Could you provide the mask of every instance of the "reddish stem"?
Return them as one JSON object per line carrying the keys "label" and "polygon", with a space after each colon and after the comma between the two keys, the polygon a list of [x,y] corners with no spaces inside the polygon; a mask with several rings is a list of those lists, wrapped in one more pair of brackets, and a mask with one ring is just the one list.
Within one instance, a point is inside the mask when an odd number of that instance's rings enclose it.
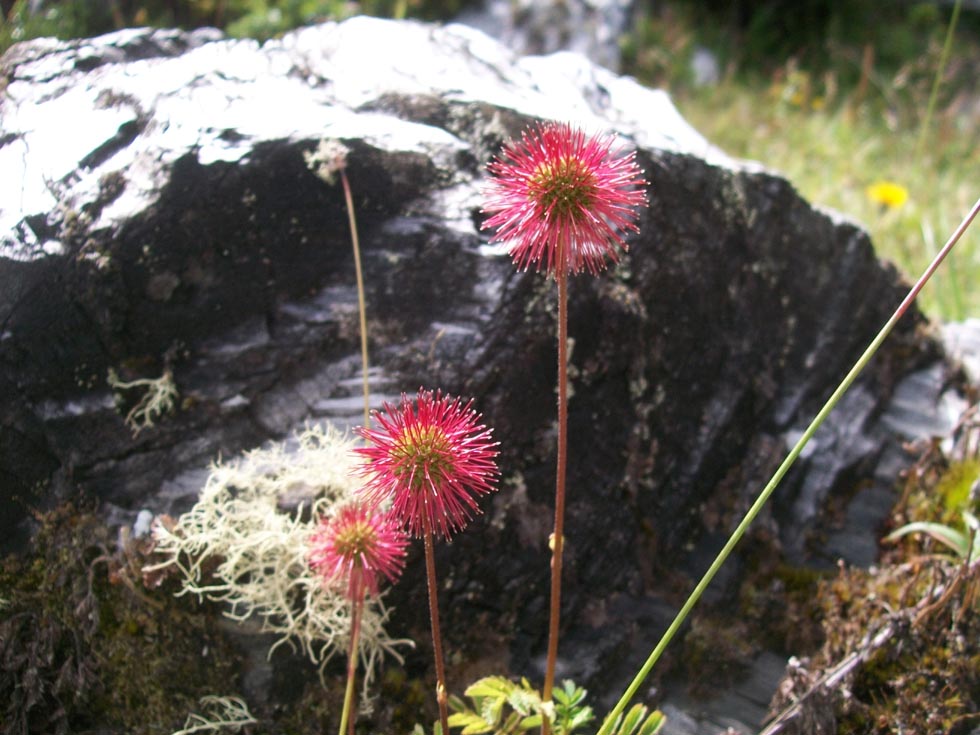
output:
{"label": "reddish stem", "polygon": [[428,514],[423,512],[424,538],[430,617],[437,682],[436,694],[439,707],[440,719],[443,735],[449,735],[448,716],[448,697],[445,682],[445,676],[438,607],[436,575],[433,546],[431,524]]}
{"label": "reddish stem", "polygon": [[344,735],[346,729],[348,735],[354,735],[355,708],[354,703],[354,695],[356,675],[358,646],[364,602],[365,586],[361,569],[356,568],[352,570],[351,599],[352,608],[351,619],[351,629],[348,656],[347,683],[339,733]]}
{"label": "reddish stem", "polygon": [[[554,531],[552,537],[552,577],[550,607],[549,638],[545,677],[542,698],[548,704],[552,698],[558,647],[560,614],[562,561],[564,540],[563,532],[564,520],[567,450],[567,389],[568,297],[568,276],[566,268],[559,268],[557,279],[558,283],[558,434]],[[550,735],[550,724],[548,717],[542,719],[542,735]],[[560,251],[556,262],[562,263],[562,255]]]}

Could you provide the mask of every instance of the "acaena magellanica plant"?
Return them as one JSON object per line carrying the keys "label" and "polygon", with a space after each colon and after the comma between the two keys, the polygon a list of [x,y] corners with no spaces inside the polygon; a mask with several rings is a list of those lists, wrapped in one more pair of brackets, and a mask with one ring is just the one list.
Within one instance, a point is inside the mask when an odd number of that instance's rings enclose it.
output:
{"label": "acaena magellanica plant", "polygon": [[343,506],[331,517],[322,520],[310,540],[309,564],[318,573],[325,587],[341,586],[351,606],[348,653],[347,680],[339,731],[339,735],[352,734],[354,729],[354,718],[352,714],[362,615],[366,595],[378,596],[381,576],[394,584],[403,569],[408,539],[390,515],[355,502]]}
{"label": "acaena magellanica plant", "polygon": [[426,565],[431,628],[437,683],[436,691],[442,734],[448,735],[448,701],[439,617],[433,537],[437,532],[446,539],[464,528],[473,515],[479,512],[478,497],[495,491],[499,474],[496,462],[498,444],[491,439],[492,430],[481,424],[481,417],[468,402],[420,389],[414,400],[403,394],[399,406],[383,405],[382,411],[373,413],[378,429],[365,427],[354,430],[367,444],[354,450],[365,462],[361,470],[365,478],[364,497],[367,502],[390,507],[391,516],[412,535],[423,539]]}
{"label": "acaena magellanica plant", "polygon": [[[613,136],[590,135],[565,123],[544,123],[526,130],[520,140],[508,143],[488,167],[491,177],[486,193],[484,229],[494,230],[493,240],[508,243],[511,256],[518,268],[543,271],[558,282],[558,432],[554,529],[551,537],[552,569],[548,647],[542,697],[546,705],[552,700],[559,635],[567,447],[568,361],[568,276],[586,270],[595,276],[628,247],[624,234],[638,231],[639,208],[647,205],[644,175],[635,160],[635,153],[620,150]],[[551,727],[546,716],[542,723],[542,732],[547,734]]]}

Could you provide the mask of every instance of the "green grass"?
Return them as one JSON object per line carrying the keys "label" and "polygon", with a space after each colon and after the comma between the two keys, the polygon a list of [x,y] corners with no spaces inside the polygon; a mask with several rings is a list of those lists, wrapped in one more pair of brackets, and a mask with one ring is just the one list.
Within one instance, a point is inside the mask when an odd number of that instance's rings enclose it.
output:
{"label": "green grass", "polygon": [[[752,159],[786,176],[809,202],[839,211],[867,227],[880,257],[892,261],[912,281],[920,275],[980,195],[980,115],[975,108],[980,102],[975,81],[980,72],[979,17],[975,14],[959,19],[928,4],[898,5],[856,29],[843,16],[816,31],[796,29],[782,42],[784,55],[765,54],[757,26],[733,26],[731,16],[692,11],[691,3],[673,0],[639,18],[623,45],[625,70],[647,84],[668,88],[682,114],[708,139],[734,157]],[[980,227],[965,236],[920,296],[920,306],[931,316],[948,321],[980,316],[980,290],[971,287],[980,277]],[[723,72],[721,81],[710,87],[695,87],[688,62],[697,46],[714,49]],[[896,185],[907,195],[903,204],[890,206],[876,199],[867,189],[881,181]],[[934,92],[936,105],[927,115]]]}
{"label": "green grass", "polygon": [[[914,155],[919,129],[909,126],[892,129],[885,118],[870,105],[840,104],[815,110],[812,101],[791,92],[786,100],[779,85],[761,86],[726,82],[717,87],[678,95],[676,101],[682,113],[706,137],[734,157],[754,159],[784,174],[808,201],[838,210],[867,227],[880,257],[893,261],[911,279],[918,277],[980,194],[980,147],[976,147],[977,129],[957,129],[955,120],[944,118],[935,126],[919,158]],[[932,316],[947,320],[980,317],[980,291],[971,287],[980,277],[980,229],[969,232],[923,293],[921,306]],[[867,188],[880,180],[897,184],[909,192],[907,201],[896,208],[873,200]]]}

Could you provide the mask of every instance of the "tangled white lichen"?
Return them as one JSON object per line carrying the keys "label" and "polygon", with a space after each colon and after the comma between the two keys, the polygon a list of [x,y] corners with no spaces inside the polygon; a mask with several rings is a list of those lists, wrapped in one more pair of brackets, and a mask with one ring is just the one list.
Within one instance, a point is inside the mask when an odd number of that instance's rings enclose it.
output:
{"label": "tangled white lichen", "polygon": [[[330,514],[338,505],[349,501],[361,484],[353,471],[358,460],[351,451],[354,443],[332,427],[310,427],[296,437],[296,448],[281,444],[249,452],[235,461],[215,464],[195,506],[169,527],[159,522],[154,525],[156,549],[166,560],[145,571],[175,567],[180,573],[183,589],[178,592],[227,603],[227,616],[240,621],[253,616],[261,622],[262,631],[279,635],[269,654],[284,642],[295,650],[297,646],[322,668],[337,651],[345,652],[349,641],[351,609],[342,585],[327,587],[308,564],[309,541],[319,518]],[[360,649],[365,696],[379,661],[385,653],[402,660],[395,647],[412,641],[391,639],[384,629],[389,613],[379,597],[369,597],[363,611]],[[304,512],[304,501],[309,501],[309,512]]]}
{"label": "tangled white lichen", "polygon": [[141,388],[146,389],[141,399],[130,409],[125,418],[125,423],[133,432],[134,436],[138,436],[143,430],[154,426],[156,420],[174,409],[178,393],[171,370],[166,368],[159,379],[138,379],[131,381],[122,381],[111,367],[108,371],[107,384],[113,389],[117,405],[123,402],[122,391]]}
{"label": "tangled white lichen", "polygon": [[224,728],[238,733],[245,725],[257,724],[257,720],[252,716],[243,700],[237,697],[206,696],[201,698],[199,702],[205,714],[190,713],[182,729],[171,734],[174,735],[191,735],[195,733],[210,732],[218,732]]}

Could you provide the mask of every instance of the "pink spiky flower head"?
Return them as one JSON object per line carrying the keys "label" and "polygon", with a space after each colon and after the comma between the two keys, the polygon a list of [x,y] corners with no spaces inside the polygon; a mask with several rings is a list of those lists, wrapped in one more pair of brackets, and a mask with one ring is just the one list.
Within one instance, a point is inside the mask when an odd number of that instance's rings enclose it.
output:
{"label": "pink spiky flower head", "polygon": [[600,135],[589,136],[565,123],[545,123],[524,131],[519,142],[512,140],[488,166],[491,176],[484,213],[490,215],[482,229],[496,229],[493,241],[511,241],[510,253],[518,267],[526,270],[532,265],[553,275],[561,268],[575,274],[586,268],[594,274],[606,267],[606,257],[613,261],[619,258],[619,248],[627,250],[622,231],[636,231],[637,207],[646,205],[645,180],[633,154],[613,149],[614,138]]}
{"label": "pink spiky flower head", "polygon": [[408,538],[389,514],[376,511],[361,503],[356,502],[344,506],[332,517],[322,520],[311,538],[308,558],[311,568],[320,575],[323,582],[329,585],[343,580],[347,582],[346,595],[357,603],[365,591],[375,596],[378,592],[379,576],[384,576],[393,584],[403,570]]}
{"label": "pink spiky flower head", "polygon": [[354,431],[367,441],[367,446],[353,450],[366,460],[362,473],[369,479],[364,488],[370,503],[391,500],[391,513],[402,522],[413,537],[438,532],[445,538],[464,527],[474,513],[479,513],[476,497],[494,491],[498,475],[496,442],[491,441],[492,431],[479,423],[481,416],[472,409],[472,401],[464,405],[460,399],[420,389],[414,401],[403,393],[399,407],[384,404],[383,411],[374,414],[380,429],[359,428]]}
{"label": "pink spiky flower head", "polygon": [[564,123],[545,123],[524,132],[520,141],[508,143],[499,156],[487,166],[492,178],[486,192],[487,199],[483,212],[490,215],[482,229],[496,229],[493,241],[511,241],[510,253],[515,263],[525,270],[531,266],[555,276],[560,267],[570,273],[588,269],[593,275],[606,266],[606,257],[615,262],[619,255],[618,249],[627,250],[623,231],[637,231],[637,208],[647,204],[643,173],[635,161],[635,153],[625,153],[614,149],[614,137],[601,135],[591,136]]}

